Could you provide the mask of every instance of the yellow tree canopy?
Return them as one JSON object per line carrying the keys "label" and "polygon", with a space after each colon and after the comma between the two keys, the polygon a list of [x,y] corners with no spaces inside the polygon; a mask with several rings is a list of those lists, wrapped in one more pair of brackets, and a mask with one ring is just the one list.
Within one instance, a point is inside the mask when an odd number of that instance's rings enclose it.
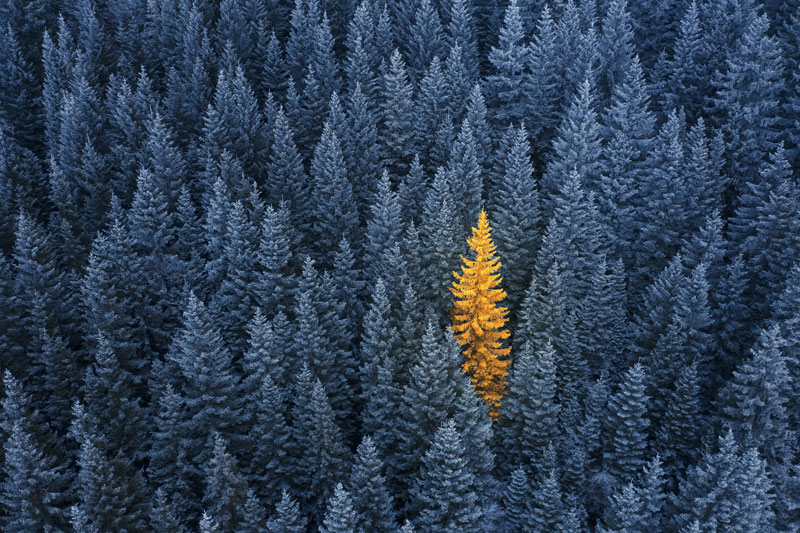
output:
{"label": "yellow tree canopy", "polygon": [[497,419],[502,398],[506,392],[508,371],[510,360],[505,357],[511,352],[504,342],[510,335],[505,328],[507,308],[497,306],[507,295],[500,285],[502,277],[498,274],[501,264],[491,237],[491,230],[486,212],[481,210],[477,228],[472,228],[472,236],[467,241],[470,248],[474,253],[474,259],[470,260],[462,256],[463,265],[460,273],[453,272],[456,280],[449,289],[454,297],[451,315],[453,332],[457,341],[464,348],[465,360],[461,368],[468,374],[477,393],[489,406],[492,419]]}

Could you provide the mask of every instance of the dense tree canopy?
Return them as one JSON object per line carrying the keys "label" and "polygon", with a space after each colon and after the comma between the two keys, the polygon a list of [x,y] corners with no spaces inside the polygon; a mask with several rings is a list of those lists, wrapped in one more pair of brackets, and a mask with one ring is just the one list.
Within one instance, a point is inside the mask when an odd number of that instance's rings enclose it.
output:
{"label": "dense tree canopy", "polygon": [[0,530],[14,532],[455,532],[795,532],[800,528],[800,148],[800,3],[756,0],[0,0],[0,457]]}

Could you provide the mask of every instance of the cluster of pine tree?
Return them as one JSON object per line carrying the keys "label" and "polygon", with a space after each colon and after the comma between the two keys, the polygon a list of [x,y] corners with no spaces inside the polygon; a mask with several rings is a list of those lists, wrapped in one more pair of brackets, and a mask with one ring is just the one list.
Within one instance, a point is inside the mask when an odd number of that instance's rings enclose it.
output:
{"label": "cluster of pine tree", "polygon": [[461,533],[466,532],[742,533],[800,531],[800,1],[731,0],[0,0],[0,448],[0,529],[5,532]]}

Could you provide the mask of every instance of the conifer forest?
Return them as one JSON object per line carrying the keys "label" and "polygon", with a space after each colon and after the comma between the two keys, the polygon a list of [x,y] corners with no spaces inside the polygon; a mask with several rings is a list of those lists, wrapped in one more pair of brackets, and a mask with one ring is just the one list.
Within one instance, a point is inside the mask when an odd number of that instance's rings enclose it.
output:
{"label": "conifer forest", "polygon": [[0,531],[7,533],[761,533],[800,532],[800,0],[0,0]]}

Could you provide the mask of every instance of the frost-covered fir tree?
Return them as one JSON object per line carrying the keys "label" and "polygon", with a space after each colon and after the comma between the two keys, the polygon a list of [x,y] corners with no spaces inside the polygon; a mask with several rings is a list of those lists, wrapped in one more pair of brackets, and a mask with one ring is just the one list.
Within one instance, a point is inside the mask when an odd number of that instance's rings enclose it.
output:
{"label": "frost-covered fir tree", "polygon": [[357,518],[357,527],[364,531],[375,531],[379,533],[387,533],[397,528],[392,498],[386,487],[386,479],[383,474],[383,463],[380,459],[375,445],[370,437],[365,437],[359,445],[348,485],[348,489],[353,498],[353,505]]}
{"label": "frost-covered fir tree", "polygon": [[475,479],[464,457],[464,446],[463,441],[453,421],[445,421],[437,431],[432,443],[423,460],[423,465],[411,491],[415,520],[416,530],[423,532],[470,531],[481,531],[483,527],[483,519],[474,486]]}
{"label": "frost-covered fir tree", "polygon": [[267,523],[267,531],[270,533],[301,533],[306,530],[307,521],[300,513],[299,508],[297,503],[286,490],[283,490],[280,500],[277,505],[274,513]]}
{"label": "frost-covered fir tree", "polygon": [[328,501],[328,505],[322,525],[320,529],[320,533],[355,533],[357,526],[357,516],[353,508],[352,498],[348,491],[344,489],[341,482],[335,487],[333,496]]}
{"label": "frost-covered fir tree", "polygon": [[645,369],[638,363],[625,372],[618,391],[609,399],[608,418],[606,422],[607,445],[604,455],[604,463],[610,473],[620,482],[630,481],[639,472],[645,463],[648,450],[648,429],[650,424],[647,415],[647,404],[648,400],[645,389]]}

